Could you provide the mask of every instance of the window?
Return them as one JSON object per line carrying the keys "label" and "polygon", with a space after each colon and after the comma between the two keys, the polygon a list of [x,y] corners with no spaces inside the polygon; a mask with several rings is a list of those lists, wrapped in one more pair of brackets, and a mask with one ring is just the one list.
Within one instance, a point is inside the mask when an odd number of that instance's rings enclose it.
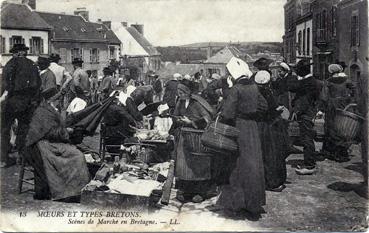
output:
{"label": "window", "polygon": [[10,50],[15,44],[24,44],[25,42],[24,38],[23,38],[20,36],[13,36],[9,38],[9,46]]}
{"label": "window", "polygon": [[359,22],[359,18],[357,14],[351,16],[351,47],[355,46],[359,46],[360,44],[360,39]]}
{"label": "window", "polygon": [[30,42],[30,54],[32,54],[37,55],[45,53],[44,52],[43,41],[44,40],[39,37],[33,37],[29,40]]}
{"label": "window", "polygon": [[83,56],[82,55],[82,49],[78,48],[73,48],[71,51],[71,61],[72,61],[76,58],[81,58],[81,60]]}
{"label": "window", "polygon": [[306,42],[307,40],[306,45],[306,49],[307,47],[306,51],[306,55],[310,56],[308,55],[310,55],[310,28],[307,28],[307,35]]}
{"label": "window", "polygon": [[302,33],[300,30],[298,33],[298,40],[297,44],[298,42],[297,47],[298,45],[297,49],[298,47],[298,54],[301,55],[302,47]]}
{"label": "window", "polygon": [[114,59],[115,57],[115,47],[111,46],[110,48],[109,46],[109,57],[110,59]]}
{"label": "window", "polygon": [[317,14],[316,17],[316,33],[315,38],[317,42],[322,42],[326,41],[327,21],[327,12],[328,11],[324,10],[322,12]]}
{"label": "window", "polygon": [[60,62],[61,63],[67,63],[67,49],[65,48],[60,48],[60,52],[59,52],[60,54],[60,59],[61,57]]}
{"label": "window", "polygon": [[3,54],[5,53],[5,38],[1,36],[0,37],[0,44],[1,42],[0,47],[0,53]]}
{"label": "window", "polygon": [[337,6],[333,6],[331,12],[332,10],[331,15],[331,20],[332,30],[331,28],[332,32],[332,37],[336,37],[337,32],[336,28],[337,20]]}
{"label": "window", "polygon": [[307,30],[303,29],[303,40],[302,44],[303,48],[302,46],[303,55],[307,54],[306,53],[305,48],[306,50],[306,31]]}
{"label": "window", "polygon": [[93,63],[98,63],[99,61],[99,50],[95,48],[91,49],[90,50],[90,62]]}
{"label": "window", "polygon": [[215,68],[209,68],[208,71],[209,74],[211,75],[215,73],[218,74],[220,74],[220,70]]}

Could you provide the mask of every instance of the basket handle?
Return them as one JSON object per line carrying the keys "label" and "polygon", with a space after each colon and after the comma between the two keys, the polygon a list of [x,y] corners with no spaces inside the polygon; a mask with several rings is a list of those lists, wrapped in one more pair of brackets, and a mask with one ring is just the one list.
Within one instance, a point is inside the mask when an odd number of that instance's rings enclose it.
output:
{"label": "basket handle", "polygon": [[343,110],[343,111],[347,111],[347,109],[349,109],[351,107],[357,107],[357,104],[355,103],[350,103],[352,104],[348,104]]}

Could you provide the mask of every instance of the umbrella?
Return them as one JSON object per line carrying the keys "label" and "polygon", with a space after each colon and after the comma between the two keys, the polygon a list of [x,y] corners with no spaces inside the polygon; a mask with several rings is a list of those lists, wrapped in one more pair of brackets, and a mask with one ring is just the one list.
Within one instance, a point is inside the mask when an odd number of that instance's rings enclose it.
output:
{"label": "umbrella", "polygon": [[156,103],[151,103],[146,106],[145,108],[140,111],[144,116],[145,114],[145,116],[150,114],[154,112],[155,111],[157,111],[158,106],[162,104],[162,102],[154,102]]}
{"label": "umbrella", "polygon": [[115,98],[116,97],[110,97],[105,100],[99,103],[94,104],[80,111],[73,113],[67,117],[66,122],[67,127],[69,127],[83,129],[84,133],[84,134],[92,136],[94,133],[103,116],[103,115],[107,108],[108,108]]}

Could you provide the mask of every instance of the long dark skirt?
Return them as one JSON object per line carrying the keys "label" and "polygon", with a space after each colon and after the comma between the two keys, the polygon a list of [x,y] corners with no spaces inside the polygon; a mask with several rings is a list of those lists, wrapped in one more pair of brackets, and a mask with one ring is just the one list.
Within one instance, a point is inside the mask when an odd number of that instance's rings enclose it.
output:
{"label": "long dark skirt", "polygon": [[287,145],[284,139],[285,135],[284,134],[283,125],[282,121],[277,121],[271,124],[267,122],[258,122],[258,126],[260,135],[261,144],[263,155],[265,182],[266,190],[276,188],[285,183],[287,177],[286,164],[285,160],[287,152]]}
{"label": "long dark skirt", "polygon": [[229,184],[221,186],[221,193],[217,203],[228,210],[235,211],[245,210],[254,213],[261,213],[264,211],[262,207],[266,203],[265,192],[264,170],[261,146],[257,123],[254,121],[249,120],[237,119],[236,126],[242,133],[238,139],[239,147],[239,154],[233,170],[229,179]]}

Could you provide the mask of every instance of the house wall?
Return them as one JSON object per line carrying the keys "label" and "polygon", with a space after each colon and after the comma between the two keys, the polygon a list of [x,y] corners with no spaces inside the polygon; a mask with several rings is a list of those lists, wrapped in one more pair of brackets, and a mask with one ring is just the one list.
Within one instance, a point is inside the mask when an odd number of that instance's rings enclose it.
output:
{"label": "house wall", "polygon": [[[337,27],[337,23],[333,24],[336,19],[333,14],[333,9],[337,6],[338,0],[331,0],[319,1],[317,0],[312,3],[311,9],[313,13],[313,39],[314,43],[313,52],[314,75],[320,79],[327,79],[329,75],[328,70],[329,65],[336,61],[337,57],[337,50],[338,44],[337,37],[337,33],[334,32]],[[322,20],[323,17],[326,20]],[[321,22],[325,21],[325,23]]]}
{"label": "house wall", "polygon": [[[51,41],[51,53],[57,53],[62,57],[60,64],[64,66],[67,70],[71,72],[73,71],[72,58],[72,49],[77,48],[82,49],[83,68],[86,70],[91,70],[96,71],[98,75],[102,75],[102,71],[104,67],[108,65],[110,61],[108,47],[107,43],[98,43],[96,42],[92,43],[70,42],[61,42]],[[99,58],[98,62],[92,62],[90,49],[98,49],[99,53]]]}
{"label": "house wall", "polygon": [[[338,6],[338,26],[337,30],[339,43],[338,46],[338,57],[339,61],[343,61],[346,63],[347,67],[345,71],[358,88],[364,88],[367,86],[368,72],[368,63],[367,59],[368,55],[368,8],[367,1],[361,0],[352,0],[350,1],[342,1]],[[352,31],[351,18],[354,16],[358,16],[359,20],[359,45],[353,46],[351,42],[351,29]],[[358,89],[359,95],[361,97],[366,91]]]}
{"label": "house wall", "polygon": [[296,0],[288,0],[284,7],[285,30],[285,33],[283,37],[283,55],[286,60],[287,63],[295,63],[296,61],[295,53],[296,49],[295,41],[296,41],[295,37],[295,33],[296,27],[295,22],[297,17]]}
{"label": "house wall", "polygon": [[226,64],[209,64],[205,63],[204,65],[204,69],[206,76],[211,75],[211,70],[215,70],[213,72],[216,70],[219,71],[215,73],[217,73],[221,76],[225,76],[226,74]]}
{"label": "house wall", "polygon": [[122,42],[120,51],[122,56],[126,55],[129,56],[147,56],[149,55],[142,47],[131,35],[126,29],[126,28],[119,23],[112,23],[112,29],[121,42]]}
{"label": "house wall", "polygon": [[[30,39],[33,37],[38,37],[42,38],[43,42],[44,54],[49,54],[49,32],[47,31],[42,31],[24,30],[2,29],[0,31],[1,36],[6,39],[5,40],[5,53],[2,54],[1,63],[3,65],[7,63],[10,59],[11,58],[11,54],[9,52],[10,48],[9,39],[13,36],[21,36],[24,40],[25,45],[30,48]],[[33,55],[29,53],[29,58],[35,61],[36,61],[38,56]]]}
{"label": "house wall", "polygon": [[[295,39],[296,37],[296,42],[295,42],[297,47],[295,56],[296,58],[296,63],[300,61],[301,59],[305,59],[312,60],[313,54],[313,26],[312,19],[307,19],[307,20],[296,25],[296,34]],[[301,40],[299,43],[299,34],[301,34]],[[313,66],[311,66],[311,72],[313,72]],[[304,33],[305,30],[305,35]]]}

